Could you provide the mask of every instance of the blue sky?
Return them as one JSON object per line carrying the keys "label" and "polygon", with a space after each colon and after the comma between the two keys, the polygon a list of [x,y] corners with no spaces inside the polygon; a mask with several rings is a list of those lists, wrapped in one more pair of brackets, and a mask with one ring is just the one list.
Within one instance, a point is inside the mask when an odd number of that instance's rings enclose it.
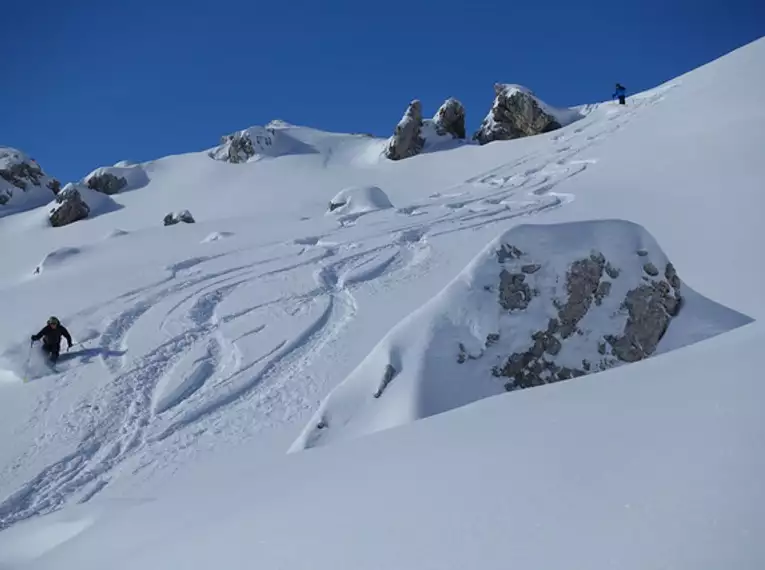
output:
{"label": "blue sky", "polygon": [[549,103],[562,106],[608,99],[617,80],[631,91],[646,89],[707,62],[765,34],[765,3],[761,0],[585,0],[511,1],[371,2],[363,0],[201,1],[136,0],[129,2],[39,0],[33,3],[0,2],[4,23],[0,39],[0,143],[26,150],[52,175],[64,181],[78,179],[94,168],[124,159],[140,161],[213,147],[223,134],[276,118],[329,130],[389,135],[411,99],[419,98],[429,116],[447,96],[456,96],[466,105],[469,130],[475,130],[491,104],[494,82],[524,83]]}

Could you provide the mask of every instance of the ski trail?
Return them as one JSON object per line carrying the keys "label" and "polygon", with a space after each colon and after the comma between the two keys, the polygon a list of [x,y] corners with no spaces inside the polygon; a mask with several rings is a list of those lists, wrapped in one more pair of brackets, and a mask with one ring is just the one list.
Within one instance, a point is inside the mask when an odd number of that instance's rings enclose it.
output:
{"label": "ski trail", "polygon": [[[611,118],[584,118],[575,128],[553,135],[553,150],[532,152],[479,173],[418,203],[392,212],[393,225],[370,229],[356,252],[343,251],[349,242],[342,238],[348,227],[292,240],[295,251],[286,255],[263,258],[260,253],[268,244],[218,255],[189,257],[165,267],[168,276],[156,282],[121,294],[111,302],[82,312],[107,315],[98,342],[100,361],[111,376],[93,393],[90,404],[81,404],[64,418],[78,436],[75,449],[42,469],[0,503],[0,531],[29,517],[55,510],[70,501],[86,502],[99,494],[120,471],[114,468],[141,452],[141,463],[148,464],[179,443],[169,437],[182,431],[189,438],[220,422],[233,406],[266,418],[314,406],[308,399],[312,380],[311,362],[341,338],[359,312],[355,292],[382,283],[403,284],[432,253],[427,239],[474,229],[561,207],[576,197],[555,190],[563,182],[597,166],[597,155],[591,154],[608,136],[627,126],[633,116],[664,98],[664,92],[635,102],[629,109],[615,109]],[[318,315],[289,338],[280,341],[253,361],[244,362],[237,342],[267,330],[269,322],[248,322],[254,312],[267,307],[288,308],[300,304],[319,308]],[[220,305],[238,289],[268,278],[296,273],[305,268],[313,269],[311,289],[304,294],[285,294],[218,316]],[[235,252],[237,265],[212,271],[205,267]],[[34,444],[40,448],[55,444],[55,431],[45,431]],[[241,320],[236,339],[226,339],[223,330]],[[136,339],[153,338],[159,331],[161,341],[141,349]],[[370,247],[371,241],[383,238],[383,244]]]}

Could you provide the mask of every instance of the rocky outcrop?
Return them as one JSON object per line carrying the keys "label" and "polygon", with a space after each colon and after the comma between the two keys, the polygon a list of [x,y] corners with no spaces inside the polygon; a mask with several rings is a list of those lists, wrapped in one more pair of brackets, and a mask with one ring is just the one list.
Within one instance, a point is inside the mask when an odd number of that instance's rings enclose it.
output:
{"label": "rocky outcrop", "polygon": [[482,144],[498,140],[507,140],[544,133],[560,128],[561,124],[529,90],[516,85],[495,84],[495,99],[492,107],[478,131],[473,135],[473,139]]}
{"label": "rocky outcrop", "polygon": [[58,180],[47,176],[37,162],[16,149],[5,147],[0,147],[0,206],[9,204],[16,195],[17,199],[13,202],[20,201],[26,195],[35,193],[41,200],[45,200],[45,196],[52,198],[61,186]]}
{"label": "rocky outcrop", "polygon": [[22,190],[26,190],[29,184],[37,186],[41,185],[40,179],[43,175],[42,169],[34,162],[18,162],[9,165],[9,166],[0,170],[0,177]]}
{"label": "rocky outcrop", "polygon": [[54,207],[49,212],[49,218],[50,224],[54,227],[59,227],[67,225],[83,219],[87,218],[90,212],[90,208],[87,203],[83,200],[79,191],[74,185],[69,184],[56,195]]}
{"label": "rocky outcrop", "polygon": [[255,152],[252,141],[246,133],[235,133],[222,137],[221,144],[227,148],[226,155],[226,161],[232,163],[241,163],[245,162],[250,158],[255,155]]}
{"label": "rocky outcrop", "polygon": [[422,131],[423,123],[421,102],[413,99],[403,117],[396,127],[394,134],[389,140],[385,152],[385,156],[392,160],[399,160],[417,155],[422,151],[425,142],[422,136]]}
{"label": "rocky outcrop", "polygon": [[281,154],[297,154],[309,152],[311,149],[304,144],[283,135],[276,136],[279,132],[272,121],[267,127],[254,126],[244,130],[223,136],[219,146],[211,150],[208,154],[213,159],[234,164],[243,163],[258,155],[277,156]]}
{"label": "rocky outcrop", "polygon": [[448,98],[438,110],[433,120],[436,131],[439,135],[450,135],[454,138],[463,140],[466,136],[465,123],[465,109],[461,102],[454,98]]}
{"label": "rocky outcrop", "polygon": [[522,310],[527,308],[531,300],[534,293],[526,282],[526,274],[522,273],[511,273],[505,270],[500,273],[499,296],[499,302],[502,307],[507,310]]}
{"label": "rocky outcrop", "polygon": [[185,223],[195,223],[194,218],[188,210],[183,210],[178,212],[168,213],[164,218],[164,225],[167,226],[174,225],[182,222]]}
{"label": "rocky outcrop", "polygon": [[[676,287],[667,280],[658,280],[643,284],[628,292],[622,306],[628,311],[629,317],[623,334],[618,336],[610,335],[604,338],[611,345],[613,354],[620,360],[626,362],[635,362],[653,354],[659,342],[666,331],[672,318],[679,313],[682,303],[682,298],[679,292],[679,280],[675,281]],[[668,273],[671,265],[667,263]]]}
{"label": "rocky outcrop", "polygon": [[[654,354],[671,321],[681,310],[680,280],[673,265],[667,262],[661,278],[656,263],[647,258],[648,252],[632,257],[626,251],[623,258],[630,259],[628,272],[609,261],[601,251],[593,251],[586,257],[571,260],[564,275],[557,272],[512,244],[502,244],[496,253],[500,268],[496,290],[500,307],[515,316],[533,310],[534,314],[556,314],[537,330],[532,329],[523,350],[517,350],[506,356],[503,363],[493,367],[493,375],[504,378],[507,391],[573,378],[626,363],[641,360]],[[456,362],[463,363],[471,357],[460,344]],[[500,335],[496,334],[486,340],[486,348],[497,343]],[[579,360],[573,362],[571,354],[579,354]],[[615,290],[620,291],[621,297],[613,298]],[[560,288],[561,294],[548,295]],[[517,337],[511,342],[518,347]],[[567,345],[572,347],[564,354]]]}
{"label": "rocky outcrop", "polygon": [[90,189],[109,195],[116,194],[127,186],[127,182],[126,178],[117,176],[108,172],[105,172],[93,175],[87,179],[87,185]]}

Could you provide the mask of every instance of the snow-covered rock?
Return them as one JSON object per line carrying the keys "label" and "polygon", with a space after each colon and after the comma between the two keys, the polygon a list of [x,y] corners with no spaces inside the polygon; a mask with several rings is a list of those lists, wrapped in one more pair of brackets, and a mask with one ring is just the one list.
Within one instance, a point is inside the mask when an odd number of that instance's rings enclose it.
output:
{"label": "snow-covered rock", "polygon": [[[650,357],[659,352],[668,352],[743,325],[752,320],[699,295],[682,282],[658,244],[640,225],[618,220],[518,226],[487,247],[443,292],[395,327],[324,402],[295,445],[295,449],[318,446],[391,427],[459,407],[488,396],[586,375]],[[652,272],[649,263],[663,271]]]}
{"label": "snow-covered rock", "polygon": [[100,215],[115,211],[121,208],[109,195],[90,188],[84,184],[69,183],[59,192],[54,201],[48,205],[48,219],[55,228],[88,218],[93,218]]}
{"label": "snow-covered rock", "polygon": [[218,160],[233,163],[242,163],[247,161],[258,154],[273,155],[275,151],[276,135],[275,129],[270,127],[253,127],[221,137],[221,144],[209,153],[210,157]]}
{"label": "snow-covered rock", "polygon": [[444,135],[448,134],[457,139],[463,139],[466,137],[465,122],[465,109],[461,102],[454,98],[448,98],[438,110],[433,118],[433,122],[437,131],[440,135]]}
{"label": "snow-covered rock", "polygon": [[127,180],[123,177],[119,177],[110,173],[107,172],[92,176],[87,181],[88,187],[92,189],[108,195],[115,194],[127,186]]}
{"label": "snow-covered rock", "polygon": [[181,222],[186,223],[195,223],[195,220],[192,215],[188,210],[180,210],[182,211],[172,212],[167,214],[164,218],[163,222],[165,226],[175,225]]}
{"label": "snow-covered rock", "polygon": [[264,158],[275,158],[288,155],[315,154],[320,152],[309,143],[301,139],[301,135],[312,130],[293,126],[283,121],[276,120],[269,123],[266,127],[254,126],[222,137],[220,145],[208,151],[208,156],[213,159],[225,162],[235,163],[254,162]]}
{"label": "snow-covered rock", "polygon": [[5,206],[32,207],[39,206],[49,201],[60,189],[60,181],[46,175],[38,163],[22,152],[16,149],[8,147],[0,147],[0,207]]}
{"label": "snow-covered rock", "polygon": [[115,194],[121,191],[141,188],[149,183],[149,179],[147,174],[141,166],[136,164],[129,164],[123,161],[112,167],[100,167],[89,174],[83,179],[83,183],[90,189],[109,195]]}
{"label": "snow-covered rock", "polygon": [[393,135],[389,140],[385,150],[385,156],[392,160],[398,160],[414,156],[420,153],[424,147],[425,141],[421,134],[423,126],[422,111],[422,106],[420,100],[413,100],[409,105],[404,115],[397,125]]}
{"label": "snow-covered rock", "polygon": [[355,186],[344,189],[340,192],[330,201],[328,212],[336,215],[345,216],[351,215],[355,216],[379,210],[388,209],[394,207],[386,193],[378,187],[374,186]]}
{"label": "snow-covered rock", "polygon": [[473,139],[482,144],[497,140],[507,140],[544,133],[560,128],[576,120],[580,116],[576,111],[553,108],[542,101],[529,89],[520,85],[506,84],[495,84],[495,98],[491,109],[487,115],[478,131],[473,135]]}
{"label": "snow-covered rock", "polygon": [[68,184],[65,188],[56,195],[55,204],[49,211],[49,218],[50,224],[54,227],[59,227],[67,225],[83,219],[87,218],[90,212],[90,208],[87,203],[83,200],[80,192],[76,186],[72,184]]}

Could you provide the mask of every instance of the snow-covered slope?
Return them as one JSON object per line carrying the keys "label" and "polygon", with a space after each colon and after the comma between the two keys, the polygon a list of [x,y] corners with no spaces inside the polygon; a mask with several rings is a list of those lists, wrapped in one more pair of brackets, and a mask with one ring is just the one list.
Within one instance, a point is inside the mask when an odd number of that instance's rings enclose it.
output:
{"label": "snow-covered slope", "polygon": [[660,248],[642,227],[618,219],[557,225],[516,226],[482,252],[472,264],[431,301],[394,328],[323,404],[295,445],[295,449],[316,446],[388,428],[459,407],[479,399],[501,393],[579,377],[680,348],[749,323],[751,319],[708,300],[683,284]]}
{"label": "snow-covered slope", "polygon": [[[146,186],[112,196],[114,210],[58,229],[40,224],[42,209],[17,213],[0,219],[0,243],[24,243],[3,253],[0,295],[0,434],[0,485],[0,567],[57,569],[242,566],[297,569],[376,568],[760,568],[764,562],[762,423],[759,348],[765,341],[762,244],[765,114],[761,101],[765,39],[619,105],[589,105],[580,120],[552,133],[482,146],[466,145],[393,162],[381,157],[386,141],[279,124],[269,126],[312,150],[232,164],[199,151],[142,164]],[[639,250],[661,271],[672,261],[685,300],[651,358],[568,381],[503,394],[505,380],[484,376],[494,355],[502,362],[527,346],[511,344],[516,325],[524,342],[557,310],[552,299],[565,300],[565,269],[594,249],[622,271],[608,297],[581,321],[582,337],[624,333],[626,316],[616,306],[638,282],[654,281]],[[522,315],[496,309],[502,270],[514,274],[516,260],[499,261],[493,252],[508,241],[541,267],[524,279],[540,291]],[[54,371],[41,367],[27,340],[52,312],[62,319],[79,343]],[[329,203],[344,189],[378,188],[392,205],[354,218],[327,212]],[[401,361],[378,399],[366,389],[386,377],[375,359],[396,343]],[[162,226],[165,213],[189,208],[197,223]],[[591,350],[561,338],[561,366]],[[481,357],[472,342],[498,330],[500,341]],[[319,410],[332,410],[326,426],[315,432]],[[308,439],[333,445],[296,453]],[[353,397],[355,385],[364,385],[363,399]],[[485,384],[463,390],[470,378]]]}

